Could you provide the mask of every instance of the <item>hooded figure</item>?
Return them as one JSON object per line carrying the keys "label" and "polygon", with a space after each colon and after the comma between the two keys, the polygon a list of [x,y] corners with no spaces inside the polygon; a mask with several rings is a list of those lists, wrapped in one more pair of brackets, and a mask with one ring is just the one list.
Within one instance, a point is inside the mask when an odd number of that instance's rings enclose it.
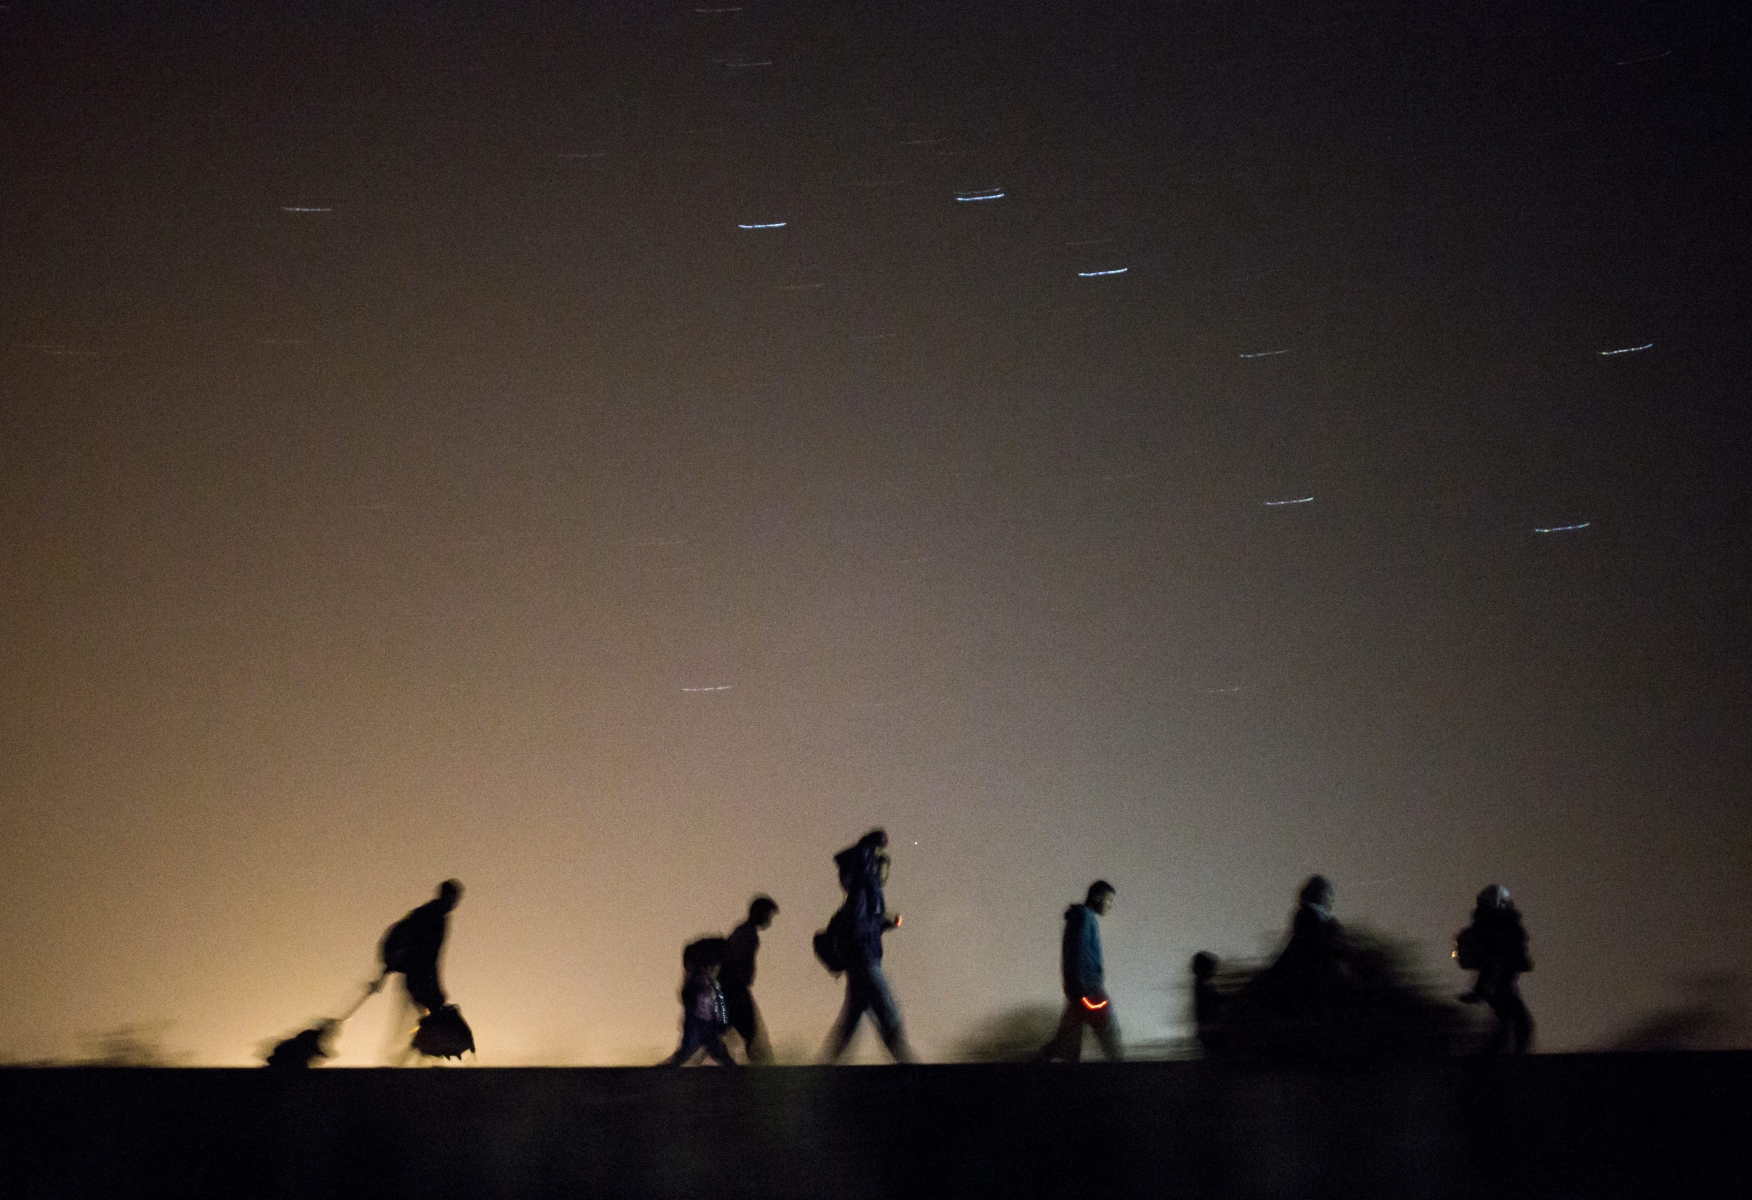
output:
{"label": "hooded figure", "polygon": [[1346,944],[1342,927],[1332,915],[1333,889],[1329,880],[1318,874],[1310,877],[1301,889],[1289,941],[1268,970],[1272,995],[1282,1014],[1292,1017],[1313,1016],[1331,1004],[1345,988],[1348,978],[1344,960]]}
{"label": "hooded figure", "polygon": [[887,917],[883,887],[888,873],[887,834],[879,827],[833,857],[847,898],[831,924],[847,980],[846,999],[828,1039],[824,1057],[827,1062],[837,1061],[843,1054],[862,1016],[868,1011],[890,1053],[900,1062],[912,1062],[912,1053],[906,1041],[898,1009],[881,968],[883,934],[900,925],[900,917]]}
{"label": "hooded figure", "polygon": [[1123,1055],[1111,1003],[1104,987],[1104,968],[1098,918],[1109,910],[1116,890],[1106,880],[1098,880],[1089,886],[1084,902],[1067,907],[1061,945],[1061,980],[1067,1004],[1053,1039],[1036,1055],[1039,1060],[1064,1059],[1073,1063],[1079,1061],[1084,1027],[1094,1031],[1107,1060],[1119,1060]]}
{"label": "hooded figure", "polygon": [[1473,990],[1460,998],[1467,1003],[1485,1002],[1491,1007],[1497,1023],[1485,1050],[1489,1054],[1509,1049],[1521,1054],[1530,1048],[1533,1023],[1518,990],[1517,976],[1533,968],[1528,952],[1528,936],[1507,888],[1493,883],[1478,894],[1470,925],[1456,936],[1454,957],[1461,968],[1478,972]]}

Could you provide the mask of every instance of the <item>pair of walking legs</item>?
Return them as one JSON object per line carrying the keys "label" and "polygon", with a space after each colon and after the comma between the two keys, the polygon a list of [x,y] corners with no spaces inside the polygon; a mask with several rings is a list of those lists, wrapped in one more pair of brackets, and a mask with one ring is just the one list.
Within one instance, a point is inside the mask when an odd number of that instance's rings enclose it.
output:
{"label": "pair of walking legs", "polygon": [[1529,1012],[1514,982],[1487,990],[1481,989],[1482,997],[1491,1008],[1496,1019],[1496,1025],[1486,1046],[1486,1054],[1502,1053],[1506,1050],[1516,1053],[1525,1053],[1530,1049],[1533,1023]]}
{"label": "pair of walking legs", "polygon": [[1119,1061],[1123,1056],[1117,1023],[1113,1017],[1110,1003],[1096,1010],[1090,1010],[1080,997],[1068,999],[1054,1036],[1038,1054],[1038,1060],[1045,1061],[1060,1059],[1072,1063],[1080,1061],[1084,1029],[1093,1030],[1107,1061]]}
{"label": "pair of walking legs", "polygon": [[911,1049],[906,1040],[897,1006],[878,963],[850,965],[846,972],[847,988],[845,1002],[830,1034],[824,1056],[826,1061],[835,1062],[842,1056],[864,1014],[869,1013],[890,1053],[899,1062],[914,1062]]}
{"label": "pair of walking legs", "polygon": [[747,1060],[750,1064],[771,1063],[773,1055],[759,1012],[748,988],[736,985],[725,985],[723,991],[729,1027],[737,1032],[742,1040]]}
{"label": "pair of walking legs", "polygon": [[724,1044],[719,1030],[713,1022],[688,1016],[684,1020],[681,1044],[663,1065],[679,1067],[684,1065],[703,1049],[709,1058],[723,1066],[737,1066]]}

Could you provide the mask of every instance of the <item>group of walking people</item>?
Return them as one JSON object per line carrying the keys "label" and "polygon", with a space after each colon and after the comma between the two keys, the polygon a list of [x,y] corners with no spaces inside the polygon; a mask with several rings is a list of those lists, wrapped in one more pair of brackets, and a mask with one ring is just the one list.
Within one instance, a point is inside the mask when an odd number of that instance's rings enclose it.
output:
{"label": "group of walking people", "polygon": [[[867,1015],[896,1062],[914,1062],[894,996],[882,969],[883,938],[903,922],[887,910],[885,891],[890,865],[887,833],[877,827],[834,856],[844,901],[812,942],[817,957],[832,974],[845,976],[845,1000],[828,1036],[822,1060],[840,1061],[862,1019]],[[699,938],[683,947],[682,1028],[680,1043],[663,1065],[682,1066],[702,1056],[723,1065],[737,1066],[724,1035],[735,1032],[751,1065],[772,1062],[772,1049],[752,993],[761,938],[779,912],[778,903],[765,894],[754,897],[742,922],[726,937]],[[1316,1020],[1342,1004],[1350,987],[1347,937],[1333,913],[1334,886],[1317,874],[1303,884],[1288,940],[1278,957],[1250,984],[1265,1008],[1288,1020]],[[1460,968],[1477,973],[1474,986],[1458,999],[1490,1006],[1496,1020],[1487,1050],[1525,1052],[1530,1046],[1533,1023],[1516,985],[1519,975],[1532,969],[1526,933],[1507,888],[1494,884],[1480,891],[1470,924],[1455,937],[1454,958]],[[380,942],[382,973],[366,992],[373,995],[391,974],[401,974],[421,1017],[411,1048],[435,1057],[456,1057],[473,1048],[472,1034],[440,984],[438,966],[450,915],[462,895],[461,883],[447,879],[435,897],[393,925]],[[1106,985],[1099,920],[1110,912],[1118,891],[1107,880],[1096,880],[1065,913],[1061,945],[1061,981],[1065,1003],[1056,1031],[1035,1060],[1078,1062],[1087,1030],[1111,1061],[1123,1056],[1116,1015]],[[1235,1000],[1216,986],[1217,959],[1203,951],[1192,959],[1194,1010],[1201,1042],[1212,1051]],[[277,1046],[269,1065],[304,1065],[327,1054],[325,1039],[340,1022],[330,1019]]]}

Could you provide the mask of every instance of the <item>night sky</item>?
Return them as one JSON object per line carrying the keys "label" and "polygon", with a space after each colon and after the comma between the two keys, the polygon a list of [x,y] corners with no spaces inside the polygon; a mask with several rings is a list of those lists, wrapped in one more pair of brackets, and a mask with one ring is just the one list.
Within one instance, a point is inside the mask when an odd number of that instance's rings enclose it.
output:
{"label": "night sky", "polygon": [[[1523,983],[1545,1050],[1597,1047],[1700,970],[1752,967],[1748,199],[1752,14],[1744,4],[914,2],[9,4],[0,22],[0,1056],[71,1056],[84,1036],[133,1022],[200,1063],[234,1063],[353,997],[387,924],[459,876],[445,978],[491,1064],[653,1062],[674,1044],[682,942],[733,925],[756,890],[780,902],[755,989],[781,1052],[813,1052],[840,1000],[807,944],[839,901],[830,854],[878,823],[892,833],[890,976],[920,1053],[940,1057],[988,1014],[1056,999],[1060,913],[1098,875],[1119,887],[1104,933],[1116,1012],[1132,1040],[1178,1033],[1195,949],[1244,959],[1270,949],[1308,872],[1334,878],[1339,918],[1421,941],[1433,977],[1462,991],[1446,950],[1483,884],[1508,884],[1526,916],[1536,969]],[[346,1029],[340,1062],[381,1059],[389,1009],[379,1000]]]}

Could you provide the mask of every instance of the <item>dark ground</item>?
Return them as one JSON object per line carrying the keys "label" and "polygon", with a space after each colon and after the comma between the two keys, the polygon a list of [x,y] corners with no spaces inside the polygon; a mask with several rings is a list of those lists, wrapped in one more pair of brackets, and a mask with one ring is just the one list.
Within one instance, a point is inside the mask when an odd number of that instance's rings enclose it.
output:
{"label": "dark ground", "polygon": [[1090,1065],[1075,1069],[1010,1066],[666,1071],[639,1069],[328,1070],[289,1074],[242,1070],[16,1069],[0,1071],[0,1115],[10,1136],[7,1194],[30,1197],[91,1196],[679,1196],[1244,1196],[1739,1197],[1752,1194],[1752,1053],[1538,1056],[1520,1060],[1439,1060],[1354,1071],[1231,1068],[1200,1062]]}

